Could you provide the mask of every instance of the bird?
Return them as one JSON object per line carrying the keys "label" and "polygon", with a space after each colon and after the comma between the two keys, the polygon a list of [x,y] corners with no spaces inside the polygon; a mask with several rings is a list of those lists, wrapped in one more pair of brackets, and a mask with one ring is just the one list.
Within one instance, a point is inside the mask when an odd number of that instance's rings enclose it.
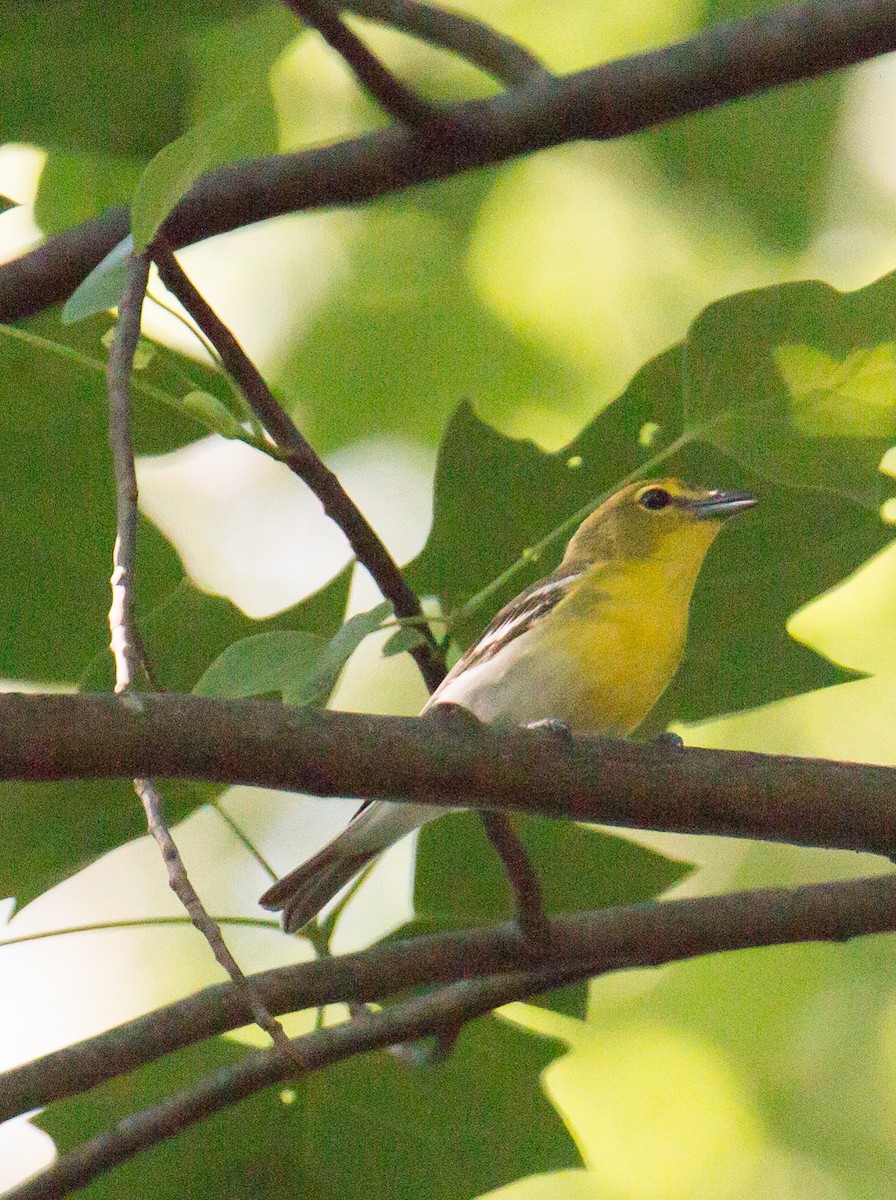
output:
{"label": "bird", "polygon": [[[671,682],[684,652],[691,598],[703,560],[726,519],[753,507],[757,499],[748,491],[698,488],[673,477],[625,485],[584,519],[572,537],[556,570],[520,593],[497,613],[478,641],[463,654],[425,704],[421,716],[445,705],[460,706],[482,722],[499,726],[552,726],[569,735],[626,737],[642,722]],[[281,911],[285,931],[300,932],[349,881],[388,846],[446,811],[443,807],[388,801],[365,802],[343,832],[302,865],[287,874],[264,893],[259,902],[268,911]]]}

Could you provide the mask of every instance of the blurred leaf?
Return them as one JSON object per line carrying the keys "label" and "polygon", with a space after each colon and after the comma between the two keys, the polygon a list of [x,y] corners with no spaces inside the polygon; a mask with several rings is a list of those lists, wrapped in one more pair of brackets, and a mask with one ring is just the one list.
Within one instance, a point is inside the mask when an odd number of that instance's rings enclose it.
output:
{"label": "blurred leaf", "polygon": [[[0,673],[7,678],[72,682],[107,641],[108,583],[114,527],[114,493],[109,452],[105,365],[107,356],[100,340],[109,327],[109,318],[98,318],[73,326],[61,326],[55,314],[46,314],[18,328],[60,344],[71,356],[8,336],[0,336],[0,470],[7,485],[0,515],[6,576],[12,583],[0,593],[0,622],[6,633],[0,651]],[[204,388],[225,397],[229,394],[219,374],[209,368],[166,351],[135,379],[133,417],[135,444],[140,453],[163,453],[191,441],[202,427],[145,395],[148,387],[175,399],[184,389],[182,371]],[[152,561],[143,559],[140,568],[152,577]],[[181,570],[168,579],[167,589],[176,584]]]}
{"label": "blurred leaf", "polygon": [[44,234],[49,236],[88,220],[110,207],[128,202],[140,177],[143,163],[139,158],[94,152],[88,149],[72,150],[55,145],[49,152],[40,176],[34,211],[35,220]]}
{"label": "blurred leaf", "polygon": [[193,689],[196,695],[229,698],[238,698],[284,692],[296,678],[305,678],[319,660],[328,644],[326,640],[301,630],[286,630],[250,636],[228,646],[203,674]]}
{"label": "blurred leaf", "polygon": [[383,647],[382,652],[383,657],[391,657],[414,649],[425,644],[426,640],[420,629],[408,625],[399,629],[391,636]]}
{"label": "blurred leaf", "polygon": [[[886,496],[886,482],[877,468],[887,445],[877,425],[867,437],[869,405],[887,403],[885,379],[857,392],[855,370],[838,394],[839,422],[849,422],[850,436],[807,437],[805,410],[796,409],[779,365],[781,346],[803,345],[842,364],[858,352],[880,362],[892,341],[892,314],[896,309],[896,276],[888,276],[867,288],[844,295],[821,283],[792,284],[736,295],[711,306],[695,320],[686,341],[645,365],[618,400],[600,413],[573,443],[554,455],[501,436],[462,406],[446,432],[437,467],[433,526],[426,547],[409,569],[409,580],[419,593],[436,595],[450,614],[512,564],[520,566],[455,633],[467,645],[502,603],[558,563],[563,539],[555,539],[535,566],[526,550],[639,468],[652,478],[672,473],[710,486],[747,486],[760,498],[758,509],[728,526],[705,563],[691,608],[691,629],[683,666],[647,724],[650,729],[676,718],[696,720],[854,678],[797,643],[786,634],[785,620],[803,603],[834,585],[890,540],[876,509]],[[471,514],[475,514],[476,538],[470,539]]]}
{"label": "blurred leaf", "polygon": [[134,248],[133,236],[129,234],[119,242],[85,278],[64,305],[61,318],[64,324],[72,324],[118,306],[125,285],[128,260]]}
{"label": "blurred leaf", "polygon": [[[676,184],[689,186],[735,207],[767,247],[793,254],[806,249],[826,200],[831,160],[834,156],[845,78],[840,72],[789,88],[781,88],[668,123],[639,136],[638,142],[647,148]],[[769,9],[766,0],[703,0],[703,24],[710,26]]]}
{"label": "blurred leaf", "polygon": [[[690,872],[692,865],[668,858],[628,840],[585,826],[540,818],[522,818],[514,821],[541,885],[545,911],[551,915],[651,900]],[[488,839],[477,813],[453,812],[421,828],[417,849],[414,891],[415,922],[421,932],[472,926],[513,918],[514,912],[512,896],[500,859]],[[584,1017],[587,983],[546,995],[539,1003]]]}
{"label": "blurred leaf", "polygon": [[[490,1018],[466,1027],[446,1064],[412,1070],[383,1051],[335,1065],[292,1086],[285,1084],[254,1095],[153,1148],[94,1181],[84,1190],[86,1200],[118,1200],[123,1195],[144,1193],[151,1178],[153,1200],[176,1200],[193,1191],[208,1200],[245,1200],[299,1194],[306,1200],[367,1200],[372,1194],[433,1200],[460,1200],[534,1172],[579,1165],[579,1158],[564,1127],[541,1094],[537,1077],[553,1056],[553,1047]],[[70,1100],[49,1106],[35,1119],[64,1152],[138,1110],[194,1085],[205,1075],[240,1063],[247,1053],[231,1041],[215,1039],[180,1052]],[[289,1104],[279,1097],[291,1093]]]}
{"label": "blurred leaf", "polygon": [[[431,192],[381,200],[376,207],[331,227],[350,252],[347,271],[341,264],[319,306],[298,318],[300,325],[277,366],[275,384],[290,412],[301,412],[302,430],[320,452],[384,434],[436,443],[461,396],[475,396],[479,410],[503,419],[537,396],[545,406],[581,388],[581,381],[550,357],[510,331],[472,292],[465,261],[477,203],[490,181],[487,173],[444,184]],[[471,347],[487,347],[487,353],[471,353]]]}
{"label": "blurred leaf", "polygon": [[17,207],[17,202],[4,195],[0,195],[0,214]]}
{"label": "blurred leaf", "polygon": [[379,628],[383,619],[393,610],[390,602],[384,602],[372,610],[355,616],[345,623],[329,641],[304,630],[292,629],[254,635],[228,646],[206,671],[193,689],[196,694],[233,698],[280,693],[285,703],[297,706],[325,704],[350,656],[366,636]]}
{"label": "blurred leaf", "polygon": [[131,223],[136,250],[143,251],[149,245],[166,216],[202,174],[215,167],[240,158],[260,157],[277,150],[276,116],[270,91],[265,88],[264,93],[227,106],[190,129],[179,138],[162,149],[147,166],[139,182],[131,203]]}

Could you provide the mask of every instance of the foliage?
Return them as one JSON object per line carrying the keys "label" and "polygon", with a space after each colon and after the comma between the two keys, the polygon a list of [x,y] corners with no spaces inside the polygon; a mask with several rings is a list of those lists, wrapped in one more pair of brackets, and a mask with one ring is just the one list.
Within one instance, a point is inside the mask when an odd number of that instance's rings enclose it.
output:
{"label": "foliage", "polygon": [[[889,708],[850,656],[827,657],[791,634],[792,614],[889,552],[882,460],[896,433],[895,276],[889,247],[851,291],[818,249],[832,230],[826,209],[892,223],[890,191],[862,201],[869,179],[836,149],[851,92],[845,77],[831,76],[640,134],[624,147],[551,150],[545,168],[524,162],[400,194],[359,211],[300,217],[217,244],[215,264],[195,262],[233,303],[233,323],[312,446],[338,466],[362,443],[397,476],[376,475],[368,511],[419,533],[427,514],[408,510],[414,453],[436,458],[431,530],[406,570],[452,653],[469,644],[502,603],[555,565],[574,521],[635,472],[753,489],[761,504],[722,536],[700,576],[685,663],[641,733],[715,720],[689,736],[735,744],[740,726],[717,718],[761,706],[762,748],[815,752],[799,704],[823,698],[835,714],[818,735],[825,747],[852,707],[862,715],[848,754],[871,756],[870,726],[889,725]],[[884,1193],[893,1169],[896,1062],[891,938],[850,945],[757,951],[604,978],[492,1016],[465,1030],[449,1060],[414,1070],[387,1052],[341,1064],[300,1084],[285,1102],[267,1091],[90,1186],[88,1197],[124,1195],[150,1174],[161,1196],[192,1188],[232,1196],[300,1190],[312,1196],[534,1194],[666,1197],[773,1194],[857,1197]],[[6,6],[0,21],[6,141],[30,141],[47,153],[34,211],[48,234],[133,198],[134,242],[144,248],[175,204],[208,168],[353,133],[373,109],[279,4],[147,5],[74,5],[61,38],[41,2]],[[67,307],[0,331],[0,465],[5,485],[2,675],[47,686],[111,687],[107,616],[115,495],[107,443],[105,313],[124,282],[113,255]],[[188,577],[178,540],[143,518],[138,551],[137,611],[157,686],[218,696],[280,695],[285,703],[413,709],[408,656],[421,634],[364,591],[341,547],[315,586],[278,612],[252,617]],[[853,874],[871,866],[830,853],[645,839],[531,821],[524,832],[552,912],[654,899],[682,880],[696,892]],[[15,917],[10,936],[43,910],[51,930],[78,923],[75,887],[134,855],[144,820],[126,783],[0,784],[2,889],[21,909],[63,879],[67,885]],[[510,915],[507,887],[476,820],[457,813],[424,829],[417,846],[412,911],[392,903],[390,868],[381,863],[337,919],[333,949],[425,930],[461,928]],[[208,434],[241,432],[246,454],[270,453],[220,370],[157,333],[133,387],[137,454],[167,456]],[[63,1149],[246,1052],[236,1041],[214,1041],[48,1109],[39,1120]],[[567,21],[566,53],[614,49],[609,15],[571,0],[549,15],[541,5],[477,6],[477,15],[546,45]],[[284,821],[254,799],[240,810],[240,834],[286,867],[309,851],[307,809],[297,800]],[[469,76],[364,25],[364,34],[419,92],[474,94]],[[254,917],[257,862],[234,840],[215,904]],[[221,798],[221,788],[164,783],[167,814],[185,840]],[[185,989],[159,931],[141,999],[125,994],[116,1020]],[[42,962],[34,946],[2,948],[22,964],[3,1020],[10,1030],[33,1002]],[[241,930],[240,957],[247,969],[296,958],[296,943],[268,929]],[[271,555],[314,560],[321,524],[307,519]],[[747,2],[678,6],[683,29],[757,8]],[[132,866],[100,906],[113,923]],[[253,516],[249,541],[267,539],[273,506]],[[52,1011],[32,1043],[40,1053],[56,1044]],[[646,8],[640,46],[669,18]],[[885,618],[873,627],[882,646],[893,631]],[[232,569],[239,574],[239,536],[233,530]],[[857,606],[846,623],[873,624]]]}

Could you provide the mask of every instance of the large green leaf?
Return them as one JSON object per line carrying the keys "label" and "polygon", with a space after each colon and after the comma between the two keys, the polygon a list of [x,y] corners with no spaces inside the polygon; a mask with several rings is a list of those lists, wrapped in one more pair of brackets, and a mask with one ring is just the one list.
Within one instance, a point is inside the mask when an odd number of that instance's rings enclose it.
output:
{"label": "large green leaf", "polygon": [[[870,287],[846,296],[820,283],[789,285],[734,296],[710,307],[695,321],[686,341],[644,366],[623,394],[565,449],[552,455],[497,434],[462,406],[445,435],[437,469],[434,522],[427,546],[410,568],[410,580],[420,592],[436,594],[451,613],[508,567],[518,566],[454,632],[467,643],[503,601],[557,564],[564,538],[555,538],[534,561],[530,548],[637,469],[650,476],[676,474],[711,486],[749,486],[761,500],[758,508],[726,529],[706,561],[695,595],[686,659],[675,681],[651,719],[652,726],[677,718],[696,719],[773,700],[852,677],[787,637],[785,619],[804,602],[834,585],[890,540],[876,510],[886,494],[885,478],[877,471],[896,404],[887,365],[896,308],[896,276],[888,276]],[[794,346],[842,365],[831,390],[823,395],[820,422],[817,399],[794,393]],[[869,390],[855,387],[859,351],[880,367]],[[470,539],[471,518],[475,520],[476,541]]]}
{"label": "large green leaf", "polygon": [[[806,248],[825,202],[845,81],[843,74],[830,74],[820,79],[801,83],[798,87],[770,89],[758,96],[715,108],[651,130],[638,138],[677,183],[692,186],[702,197],[713,197],[736,209],[763,242],[773,249],[793,252]],[[766,0],[703,0],[703,23],[709,26],[769,9]]]}
{"label": "large green leaf", "polygon": [[[465,1028],[449,1060],[440,1066],[412,1070],[384,1050],[338,1064],[297,1084],[290,1104],[279,1098],[288,1085],[268,1089],[176,1136],[92,1183],[83,1193],[88,1200],[116,1200],[124,1194],[142,1194],[149,1177],[154,1200],[176,1200],[193,1191],[209,1200],[300,1195],[308,1200],[365,1200],[374,1195],[462,1200],[536,1171],[577,1166],[581,1163],[565,1128],[540,1093],[538,1074],[554,1056],[553,1047],[490,1018]],[[63,1152],[139,1109],[193,1084],[205,1073],[240,1063],[246,1051],[219,1038],[187,1050],[43,1111],[36,1120]]]}

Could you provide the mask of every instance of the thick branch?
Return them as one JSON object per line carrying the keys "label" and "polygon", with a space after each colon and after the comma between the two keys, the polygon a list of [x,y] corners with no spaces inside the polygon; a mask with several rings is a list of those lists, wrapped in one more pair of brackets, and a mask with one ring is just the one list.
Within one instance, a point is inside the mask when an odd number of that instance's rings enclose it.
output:
{"label": "thick branch", "polygon": [[[539,946],[538,959],[514,923],[383,944],[359,953],[273,969],[251,977],[253,987],[272,1013],[280,1014],[342,1001],[361,1003],[381,1001],[408,989],[551,965],[583,963],[578,977],[592,977],[607,971],[658,965],[711,953],[809,941],[843,941],[855,936],[896,930],[896,874],[864,879],[626,906],[550,919],[550,938]],[[177,1050],[244,1025],[251,1019],[243,989],[223,983],[3,1074],[0,1120],[81,1092]]]}
{"label": "thick branch", "polygon": [[[174,249],[278,214],[354,204],[569,141],[611,139],[772,88],[804,80],[896,50],[896,8],[890,0],[820,0],[814,4],[792,5],[707,29],[686,42],[555,79],[536,76],[518,88],[488,99],[449,107],[434,130],[392,127],[333,145],[222,168],[203,177],[170,215],[163,228]],[[128,212],[122,208],[59,236],[39,250],[0,268],[0,320],[12,321],[66,297],[86,273],[128,232]]]}
{"label": "thick branch", "polygon": [[728,835],[890,855],[896,843],[896,768],[769,755],[650,745],[607,739],[561,739],[537,730],[501,730],[465,722],[462,729],[436,720],[296,709],[261,701],[219,701],[185,695],[32,695],[0,694],[0,779],[130,778],[149,774],[287,789],[319,795],[401,799],[454,807],[499,808],[630,827]]}

